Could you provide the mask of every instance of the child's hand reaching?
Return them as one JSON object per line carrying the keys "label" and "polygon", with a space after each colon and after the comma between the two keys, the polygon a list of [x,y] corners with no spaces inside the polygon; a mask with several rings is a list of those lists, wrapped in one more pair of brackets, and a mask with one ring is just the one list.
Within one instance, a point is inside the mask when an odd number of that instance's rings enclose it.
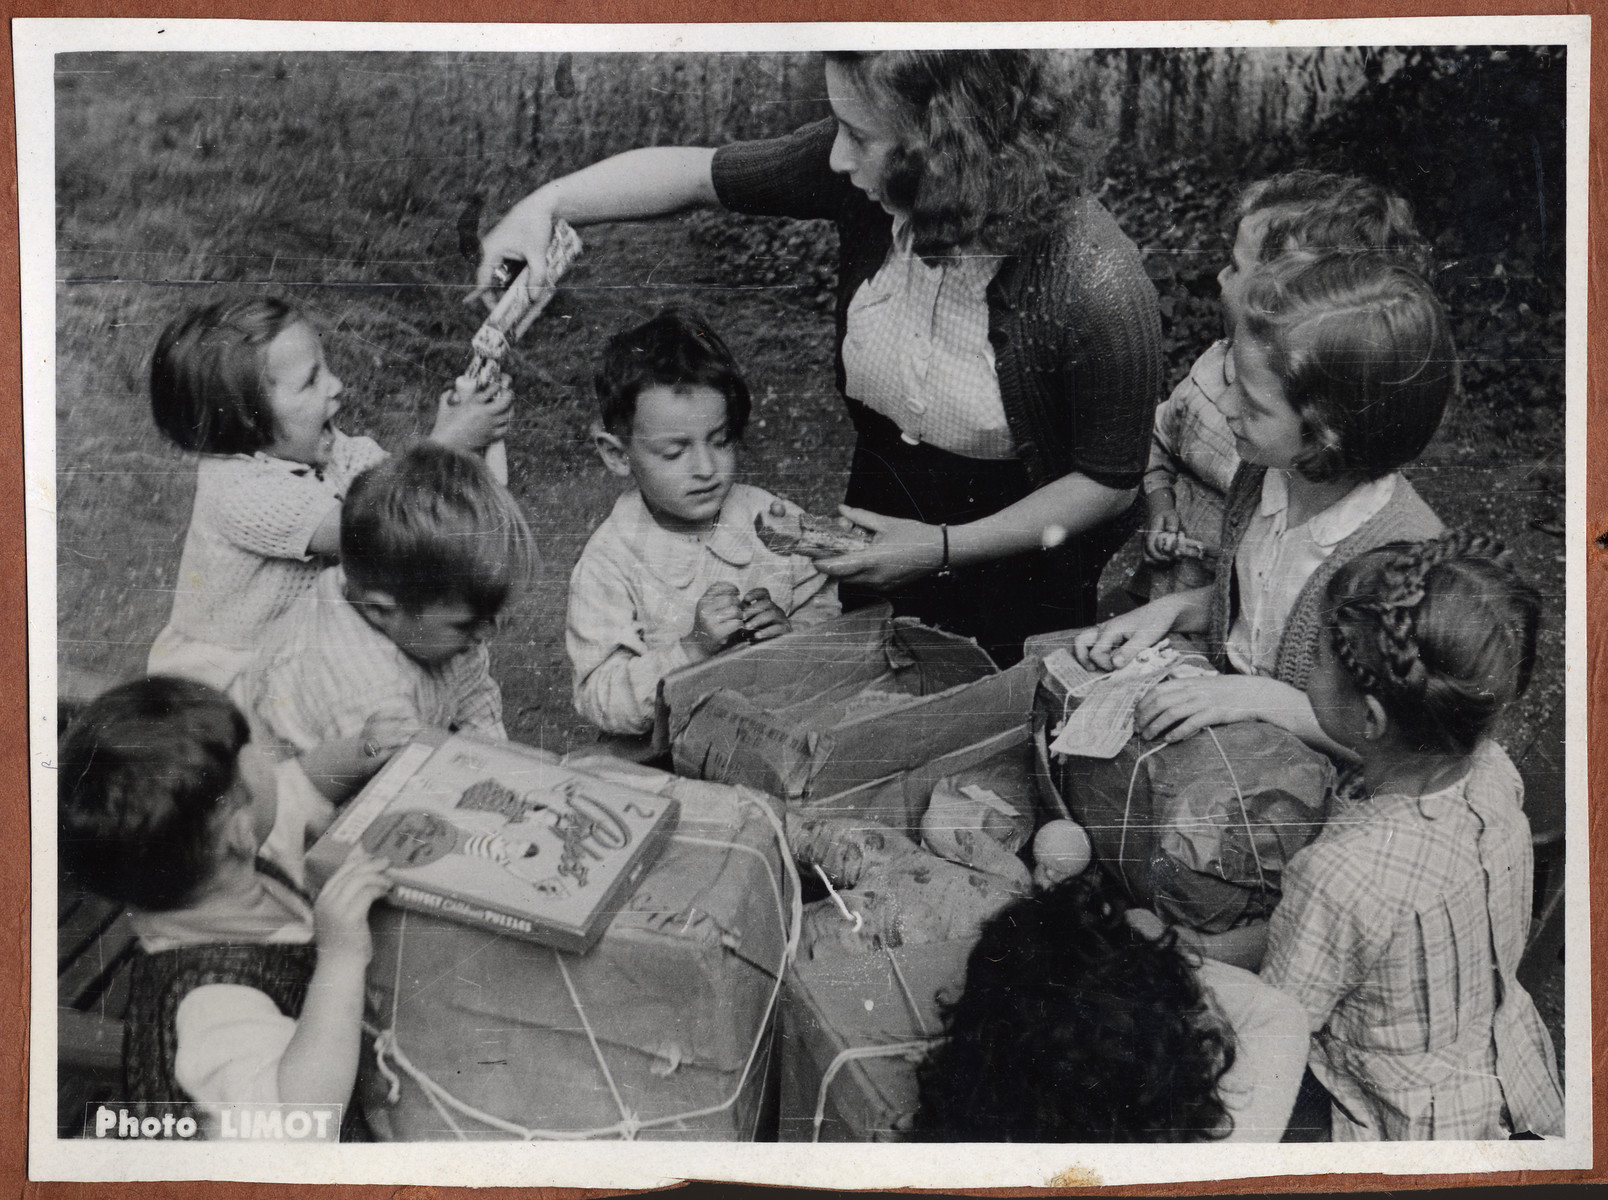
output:
{"label": "child's hand reaching", "polygon": [[1176,536],[1181,528],[1180,517],[1173,501],[1171,489],[1163,488],[1147,494],[1148,518],[1143,540],[1143,552],[1145,560],[1154,565],[1167,565],[1176,560]]}
{"label": "child's hand reaching", "polygon": [[744,627],[743,602],[737,587],[730,583],[717,583],[710,586],[699,600],[695,609],[693,630],[685,638],[704,656],[711,656],[719,652],[741,633]]}
{"label": "child's hand reaching", "polygon": [[450,388],[441,394],[434,428],[430,436],[431,440],[450,447],[470,452],[480,452],[491,444],[504,439],[508,429],[513,401],[512,380],[507,374],[500,374],[496,383],[466,394]]}
{"label": "child's hand reaching", "polygon": [[752,590],[741,598],[742,632],[749,640],[757,642],[780,636],[791,631],[791,625],[787,616],[774,601],[767,589],[761,587]]}
{"label": "child's hand reaching", "polygon": [[372,955],[372,943],[367,916],[373,902],[388,891],[391,885],[386,860],[371,855],[357,845],[320,891],[314,906],[315,939],[321,959],[326,955],[352,958],[367,963]]}
{"label": "child's hand reaching", "polygon": [[360,735],[364,756],[375,761],[375,769],[387,762],[397,750],[415,737],[423,728],[417,717],[410,713],[397,713],[375,712],[366,721]]}

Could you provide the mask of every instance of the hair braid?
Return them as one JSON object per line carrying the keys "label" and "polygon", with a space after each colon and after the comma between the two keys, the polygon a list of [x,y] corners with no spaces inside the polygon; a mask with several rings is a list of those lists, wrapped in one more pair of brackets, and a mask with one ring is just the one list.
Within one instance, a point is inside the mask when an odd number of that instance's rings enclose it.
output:
{"label": "hair braid", "polygon": [[1467,750],[1487,730],[1506,703],[1526,688],[1534,661],[1539,595],[1513,573],[1500,543],[1484,535],[1452,530],[1440,537],[1417,544],[1400,543],[1382,547],[1346,565],[1330,585],[1335,656],[1360,690],[1379,699],[1393,719],[1421,746]]}

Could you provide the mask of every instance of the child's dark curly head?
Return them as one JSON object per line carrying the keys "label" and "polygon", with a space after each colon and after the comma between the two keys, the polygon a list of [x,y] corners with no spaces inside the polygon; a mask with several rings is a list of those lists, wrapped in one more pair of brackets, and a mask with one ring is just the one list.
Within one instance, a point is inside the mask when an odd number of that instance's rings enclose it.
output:
{"label": "child's dark curly head", "polygon": [[727,434],[734,442],[742,438],[751,412],[751,393],[728,347],[703,317],[688,310],[668,308],[641,324],[614,335],[607,344],[595,379],[603,428],[623,440],[630,439],[639,395],[650,387],[661,386],[675,390],[701,386],[712,388],[726,398]]}
{"label": "child's dark curly head", "polygon": [[1234,1059],[1233,1035],[1213,1013],[1191,964],[1169,935],[1152,942],[1125,921],[1125,903],[1097,872],[1088,872],[1011,905],[989,921],[970,957],[964,992],[945,1013],[947,1038],[921,1066],[917,1137],[937,1141],[1170,1142],[1214,1139],[1231,1131],[1231,1120],[1216,1089]]}

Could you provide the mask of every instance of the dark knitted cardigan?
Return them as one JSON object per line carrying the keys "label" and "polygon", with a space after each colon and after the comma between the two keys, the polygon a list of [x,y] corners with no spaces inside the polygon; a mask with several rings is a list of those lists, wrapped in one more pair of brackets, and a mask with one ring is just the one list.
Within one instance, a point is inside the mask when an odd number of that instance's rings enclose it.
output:
{"label": "dark knitted cardigan", "polygon": [[[1441,521],[1403,476],[1398,478],[1390,499],[1378,513],[1338,544],[1301,589],[1285,625],[1275,662],[1275,678],[1303,690],[1315,659],[1322,628],[1323,600],[1329,582],[1344,564],[1369,550],[1396,541],[1420,541],[1437,535],[1444,529]],[[1222,539],[1223,553],[1214,583],[1207,629],[1211,656],[1220,670],[1229,669],[1226,652],[1227,637],[1239,603],[1234,558],[1260,503],[1266,468],[1242,463],[1233,479],[1226,501]]]}
{"label": "dark knitted cardigan", "polygon": [[[164,1111],[199,1116],[176,1076],[177,1012],[184,999],[195,989],[212,984],[237,984],[265,993],[284,1016],[299,1020],[318,957],[315,944],[208,943],[155,952],[137,951],[133,960],[123,1046],[124,1099],[134,1103],[155,1102],[186,1107]],[[340,1132],[342,1141],[368,1140],[368,1130],[356,1105],[347,1103]],[[259,859],[256,868],[311,901],[303,891],[270,862]]]}
{"label": "dark knitted cardigan", "polygon": [[[1060,223],[1006,258],[987,289],[989,331],[1005,415],[1020,458],[1035,488],[1075,471],[1114,489],[1136,487],[1147,464],[1154,409],[1165,385],[1158,300],[1136,248],[1105,209],[1085,195],[1066,207]],[[827,165],[836,125],[830,118],[774,140],[729,145],[716,152],[712,169],[717,198],[729,210],[757,215],[833,220],[840,235],[836,317],[836,375],[840,391],[846,386],[842,352],[849,304],[858,288],[882,266],[892,245],[892,217]],[[859,424],[865,407],[849,399],[850,413]]]}

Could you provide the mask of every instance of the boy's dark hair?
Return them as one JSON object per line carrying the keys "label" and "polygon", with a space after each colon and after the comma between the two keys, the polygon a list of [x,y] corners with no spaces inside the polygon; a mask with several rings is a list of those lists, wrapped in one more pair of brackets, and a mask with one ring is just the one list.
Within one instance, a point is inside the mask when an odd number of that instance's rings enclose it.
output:
{"label": "boy's dark hair", "polygon": [[526,520],[514,496],[496,482],[478,457],[425,441],[366,470],[350,486],[342,506],[340,537],[342,564],[348,580],[360,588],[386,593],[406,611],[416,612],[427,605],[461,599],[481,617],[495,616],[512,592],[526,581],[535,563],[536,549]]}
{"label": "boy's dark hair", "polygon": [[1255,182],[1245,188],[1235,207],[1238,222],[1255,213],[1266,212],[1269,218],[1257,254],[1258,262],[1271,262],[1289,253],[1314,255],[1325,252],[1381,252],[1410,269],[1427,276],[1431,265],[1430,245],[1417,229],[1410,203],[1395,193],[1359,177],[1301,168]]}
{"label": "boy's dark hair", "polygon": [[1239,333],[1267,350],[1269,364],[1283,386],[1286,401],[1303,420],[1308,449],[1296,466],[1305,477],[1322,483],[1353,471],[1368,479],[1379,478],[1417,458],[1435,433],[1458,383],[1458,362],[1446,312],[1423,278],[1388,255],[1376,253],[1336,253],[1311,261],[1287,258],[1261,268],[1247,286]]}
{"label": "boy's dark hair", "polygon": [[733,441],[741,439],[750,416],[751,393],[728,347],[702,316],[689,310],[669,308],[643,323],[614,335],[607,343],[595,381],[604,429],[622,439],[630,438],[638,396],[648,387],[661,386],[679,389],[700,385],[715,389],[726,398],[727,434]]}
{"label": "boy's dark hair", "polygon": [[1125,921],[1126,902],[1095,870],[1014,903],[989,920],[970,956],[964,992],[945,1012],[946,1041],[933,1050],[919,1070],[920,1102],[915,1121],[918,1138],[932,1141],[1177,1142],[1215,1139],[1231,1132],[1232,1122],[1216,1088],[1234,1061],[1233,1033],[1215,1016],[1195,973],[1171,932],[1152,942]]}
{"label": "boy's dark hair", "polygon": [[181,907],[214,871],[218,802],[235,784],[239,752],[250,737],[246,721],[226,697],[211,687],[186,679],[152,676],[115,687],[89,704],[62,737],[59,756],[58,853],[62,865],[92,889],[112,899],[152,912]]}
{"label": "boy's dark hair", "polygon": [[285,301],[271,297],[255,297],[217,302],[197,308],[170,323],[160,335],[151,361],[150,388],[152,411],[156,424],[175,444],[186,450],[219,454],[254,453],[273,442],[274,428],[266,390],[266,349],[280,333],[306,319]]}
{"label": "boy's dark hair", "polygon": [[1423,543],[1392,543],[1359,556],[1342,567],[1329,583],[1330,628],[1338,658],[1361,692],[1375,696],[1408,744],[1432,752],[1467,754],[1487,735],[1504,708],[1527,689],[1535,663],[1541,601],[1537,590],[1513,571],[1500,543],[1488,537],[1455,530]]}

